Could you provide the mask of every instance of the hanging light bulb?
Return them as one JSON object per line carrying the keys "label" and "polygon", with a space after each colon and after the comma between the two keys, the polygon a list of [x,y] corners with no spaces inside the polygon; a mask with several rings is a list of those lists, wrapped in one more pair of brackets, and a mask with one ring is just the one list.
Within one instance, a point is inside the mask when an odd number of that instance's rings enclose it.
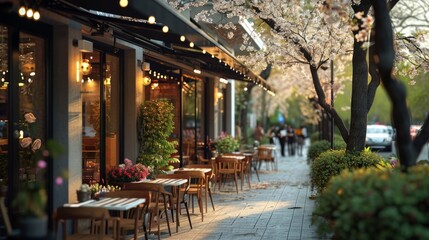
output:
{"label": "hanging light bulb", "polygon": [[162,31],[162,32],[167,33],[169,31],[169,27],[167,26],[163,26]]}
{"label": "hanging light bulb", "polygon": [[180,38],[180,41],[184,42],[186,38],[184,38],[186,37],[182,35]]}
{"label": "hanging light bulb", "polygon": [[29,8],[26,13],[27,18],[32,18],[33,16],[33,10],[30,8]]}
{"label": "hanging light bulb", "polygon": [[128,3],[128,0],[120,0],[119,3],[120,6],[123,7],[127,7]]}
{"label": "hanging light bulb", "polygon": [[39,11],[36,10],[33,15],[33,19],[37,21],[38,20],[40,19],[40,15]]}
{"label": "hanging light bulb", "polygon": [[190,42],[189,45],[192,49],[194,47],[194,43],[192,42]]}
{"label": "hanging light bulb", "polygon": [[24,5],[23,5],[19,8],[18,12],[21,17],[22,15],[22,17],[26,15],[26,9]]}
{"label": "hanging light bulb", "polygon": [[156,20],[154,16],[149,16],[148,21],[148,23],[153,24],[157,21]]}

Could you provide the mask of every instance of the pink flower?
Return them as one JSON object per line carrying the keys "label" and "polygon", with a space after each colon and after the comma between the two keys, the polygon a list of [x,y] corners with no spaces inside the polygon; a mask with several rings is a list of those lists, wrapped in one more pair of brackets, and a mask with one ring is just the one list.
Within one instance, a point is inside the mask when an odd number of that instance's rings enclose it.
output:
{"label": "pink flower", "polygon": [[42,154],[44,157],[48,157],[50,154],[48,150],[43,150]]}
{"label": "pink flower", "polygon": [[57,186],[61,186],[63,183],[63,178],[61,177],[56,177],[56,178],[55,182]]}
{"label": "pink flower", "polygon": [[126,158],[124,160],[125,167],[131,167],[133,163],[132,162],[130,159]]}
{"label": "pink flower", "polygon": [[38,168],[43,169],[44,169],[48,166],[47,165],[46,161],[42,160],[39,160],[37,164]]}

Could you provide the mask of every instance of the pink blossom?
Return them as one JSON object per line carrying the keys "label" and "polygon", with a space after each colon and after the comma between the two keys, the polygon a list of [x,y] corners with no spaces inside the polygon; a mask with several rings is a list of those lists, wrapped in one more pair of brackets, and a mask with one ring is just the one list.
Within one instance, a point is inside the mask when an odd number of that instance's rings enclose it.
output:
{"label": "pink blossom", "polygon": [[56,178],[55,182],[57,186],[61,186],[63,183],[63,178],[61,177],[56,177]]}
{"label": "pink blossom", "polygon": [[42,154],[44,157],[48,157],[50,154],[48,150],[43,150]]}
{"label": "pink blossom", "polygon": [[130,159],[126,158],[124,160],[125,167],[131,167],[133,163],[132,162]]}
{"label": "pink blossom", "polygon": [[37,164],[38,168],[43,169],[44,169],[48,166],[47,165],[46,161],[42,160],[39,160]]}

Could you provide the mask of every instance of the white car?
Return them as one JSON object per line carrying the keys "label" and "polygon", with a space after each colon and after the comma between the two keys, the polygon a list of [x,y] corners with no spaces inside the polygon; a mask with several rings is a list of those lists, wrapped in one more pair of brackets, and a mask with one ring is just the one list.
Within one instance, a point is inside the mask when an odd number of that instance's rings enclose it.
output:
{"label": "white car", "polygon": [[389,132],[389,130],[387,126],[381,125],[369,125],[367,126],[366,139],[366,146],[370,147],[372,149],[383,149],[387,151],[391,151],[392,149],[392,136]]}

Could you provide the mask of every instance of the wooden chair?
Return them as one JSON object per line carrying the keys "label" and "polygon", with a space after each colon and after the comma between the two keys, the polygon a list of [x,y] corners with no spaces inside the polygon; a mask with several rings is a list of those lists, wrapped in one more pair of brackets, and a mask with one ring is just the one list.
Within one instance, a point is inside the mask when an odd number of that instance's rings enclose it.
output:
{"label": "wooden chair", "polygon": [[222,184],[222,178],[227,176],[231,174],[234,178],[236,189],[237,195],[238,193],[238,185],[237,174],[239,169],[238,166],[239,164],[237,159],[232,157],[225,157],[221,156],[223,157],[217,157],[215,161],[216,161],[216,177],[219,181],[219,192]]}
{"label": "wooden chair", "polygon": [[[211,169],[211,171],[208,176],[206,174],[206,180],[204,183],[203,188],[210,198],[211,203],[213,210],[214,211],[215,211],[215,207],[213,202],[212,193],[210,185],[208,182],[213,182],[215,178],[215,171],[214,169],[215,165],[210,163],[210,165],[204,164],[189,164],[184,167],[187,168],[204,168]],[[208,212],[208,203],[207,194],[205,197],[205,201],[206,213]]]}
{"label": "wooden chair", "polygon": [[[145,239],[148,239],[147,234],[145,220],[144,222],[145,216],[146,208],[148,204],[142,204],[136,209],[122,213],[121,219],[120,232],[125,240],[125,238],[127,231],[134,231],[134,235],[136,240],[139,232],[139,228],[142,227],[143,232],[145,235]],[[105,192],[101,195],[104,197],[113,198],[145,198],[147,203],[150,203],[151,199],[151,195],[148,191],[126,190],[117,191]]]}
{"label": "wooden chair", "polygon": [[273,154],[273,149],[268,147],[260,146],[257,149],[257,158],[259,163],[258,168],[259,170],[263,161],[264,162],[266,163],[267,170],[269,170],[269,165],[271,162],[272,170],[278,169],[277,168],[275,165],[275,158]]}
{"label": "wooden chair", "polygon": [[192,203],[192,211],[194,214],[194,204],[193,197],[197,195],[197,199],[201,215],[202,222],[204,220],[203,209],[202,197],[204,189],[205,178],[205,174],[201,171],[179,171],[181,170],[174,172],[178,174],[183,174],[191,179],[191,183],[188,192],[188,201],[192,200],[191,205]]}
{"label": "wooden chair", "polygon": [[[192,225],[189,212],[188,206],[188,202],[185,197],[188,193],[190,186],[190,177],[182,175],[183,174],[161,174],[157,175],[157,178],[170,179],[187,179],[188,181],[184,186],[180,188],[180,192],[179,190],[180,195],[178,196],[175,195],[176,191],[174,189],[170,192],[172,192],[172,197],[170,200],[170,206],[172,217],[174,223],[174,209],[175,207],[179,208],[179,213],[181,209],[181,208],[180,204],[184,204],[189,224],[190,224],[190,228],[192,229]],[[178,197],[180,201],[180,202],[179,206],[176,206],[177,200]]]}
{"label": "wooden chair", "polygon": [[[58,233],[59,225],[61,222],[62,230],[62,235],[61,239],[66,240],[77,240],[96,239],[100,240],[111,239],[119,239],[118,232],[120,225],[120,218],[116,217],[111,217],[108,210],[106,208],[98,207],[59,207],[54,213],[53,217],[55,224],[54,226],[56,239],[58,237]],[[90,232],[88,228],[84,231],[78,229],[77,224],[79,220],[88,220],[92,221],[94,220],[100,222],[100,227],[97,232]],[[72,234],[66,234],[69,232],[67,228],[67,220],[73,220],[74,224],[74,230]],[[106,223],[111,221],[113,222],[113,231],[111,235],[112,236],[106,235],[106,230],[107,228]]]}
{"label": "wooden chair", "polygon": [[170,201],[169,198],[172,197],[171,193],[167,192],[162,184],[146,182],[141,182],[137,183],[125,183],[123,190],[135,190],[147,192],[150,192],[151,196],[151,201],[146,203],[146,213],[149,214],[149,233],[151,230],[152,223],[156,217],[158,239],[160,239],[160,220],[162,213],[165,213],[168,231],[171,237],[171,233],[170,226],[168,216],[168,211],[167,213],[168,208],[167,203]]}
{"label": "wooden chair", "polygon": [[251,162],[251,158],[246,157],[244,154],[240,153],[227,153],[222,155],[224,156],[222,157],[237,156],[244,157],[244,159],[239,161],[238,168],[238,173],[240,174],[241,188],[241,192],[243,189],[243,185],[245,180],[247,180],[248,185],[249,189],[251,189],[250,178]]}

